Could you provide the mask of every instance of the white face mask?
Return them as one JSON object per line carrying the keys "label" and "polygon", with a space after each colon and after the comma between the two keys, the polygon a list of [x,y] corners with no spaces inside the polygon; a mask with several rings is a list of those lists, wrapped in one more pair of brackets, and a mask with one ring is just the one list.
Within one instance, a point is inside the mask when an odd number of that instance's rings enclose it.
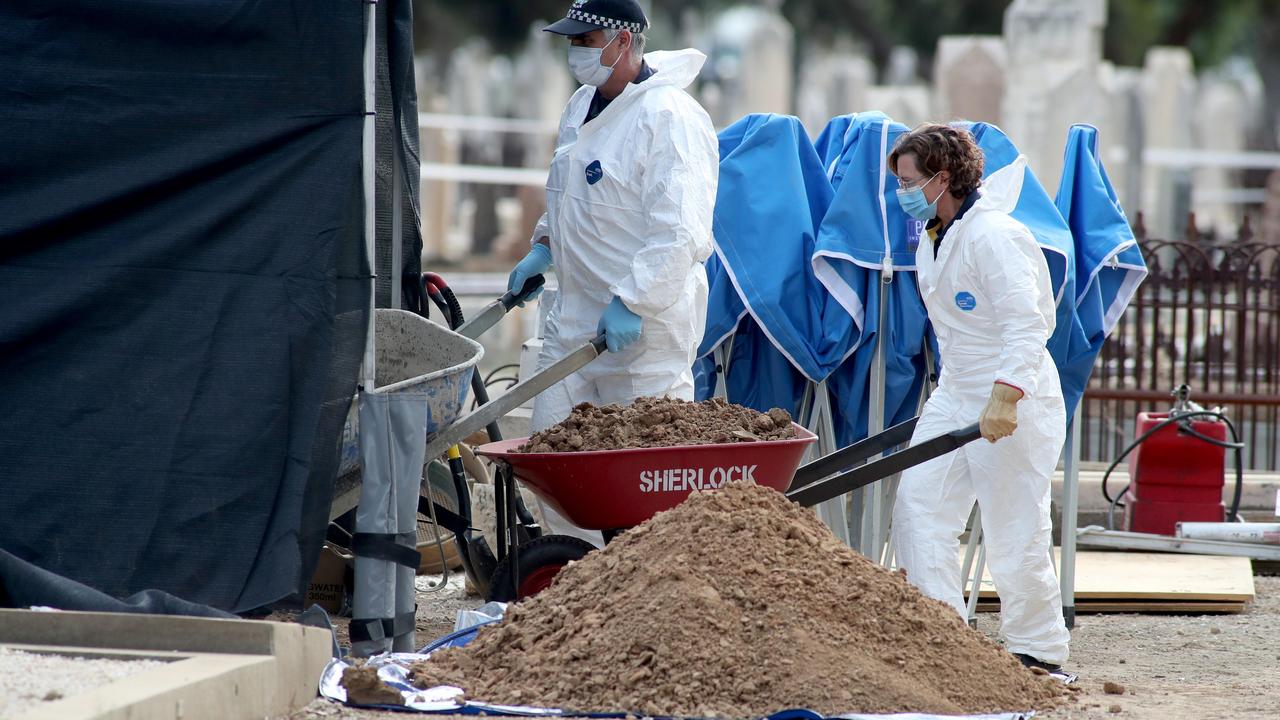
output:
{"label": "white face mask", "polygon": [[568,61],[571,72],[577,81],[582,84],[598,87],[606,83],[611,76],[615,66],[622,56],[621,51],[611,66],[605,66],[601,65],[602,50],[618,38],[620,31],[615,31],[603,47],[595,48],[576,46],[569,46]]}

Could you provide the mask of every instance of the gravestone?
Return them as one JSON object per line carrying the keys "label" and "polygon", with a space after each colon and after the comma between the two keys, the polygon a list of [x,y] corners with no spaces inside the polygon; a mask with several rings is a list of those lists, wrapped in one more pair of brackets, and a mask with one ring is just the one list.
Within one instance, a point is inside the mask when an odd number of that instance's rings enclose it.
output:
{"label": "gravestone", "polygon": [[831,118],[868,109],[867,93],[874,76],[874,67],[866,57],[848,50],[837,49],[833,51],[821,51],[801,64],[801,74],[797,96],[797,114],[811,134],[816,136]]}
{"label": "gravestone", "polygon": [[919,62],[918,53],[911,47],[899,45],[892,48],[886,66],[884,84],[894,86],[910,86],[920,84],[922,80],[919,73]]}
{"label": "gravestone", "polygon": [[945,36],[939,39],[934,68],[934,107],[939,121],[948,121],[961,119],[1001,124],[1000,113],[1005,94],[1006,54],[1003,38],[996,36],[968,35],[964,36]]}
{"label": "gravestone", "polygon": [[1117,67],[1108,61],[1099,65],[1099,80],[1105,107],[1104,123],[1099,126],[1099,151],[1122,206],[1132,219],[1142,207],[1142,150],[1144,143],[1142,100],[1142,72],[1135,68]]}
{"label": "gravestone", "polygon": [[1196,87],[1191,55],[1185,47],[1153,47],[1146,53],[1142,83],[1144,135],[1144,151],[1149,154],[1144,166],[1143,208],[1149,230],[1154,237],[1180,239],[1186,224],[1186,214],[1190,209],[1188,193],[1192,180],[1192,173],[1189,167],[1156,162],[1150,158],[1151,151],[1174,152],[1188,150],[1194,147],[1192,114],[1194,110]]}
{"label": "gravestone", "polygon": [[935,117],[931,107],[931,93],[926,85],[911,85],[889,86],[882,85],[869,87],[867,94],[867,110],[881,110],[895,121],[912,128],[922,123],[930,121]]}
{"label": "gravestone", "polygon": [[[1237,84],[1229,80],[1210,75],[1201,80],[1197,89],[1194,113],[1196,147],[1205,151],[1229,153],[1241,152],[1246,149],[1247,106],[1244,92]],[[1231,194],[1242,187],[1242,173],[1237,169],[1204,165],[1195,171],[1192,206],[1201,229],[1212,229],[1218,237],[1235,237],[1242,219],[1243,206]]]}
{"label": "gravestone", "polygon": [[792,110],[792,90],[794,30],[788,21],[773,7],[737,6],[723,13],[712,22],[709,61],[703,72],[703,80],[718,87],[713,93],[704,92],[707,108],[717,126],[727,125],[749,113],[777,113],[790,114]]}
{"label": "gravestone", "polygon": [[1280,170],[1270,172],[1266,187],[1266,196],[1262,210],[1261,233],[1261,240],[1269,244],[1280,245]]}
{"label": "gravestone", "polygon": [[1052,196],[1061,177],[1063,152],[1068,129],[1074,123],[1102,124],[1105,115],[1098,75],[1106,10],[1106,0],[1015,0],[1005,12],[1003,33],[1007,58],[1006,87],[1001,111],[1002,127],[1029,160],[1031,168]]}

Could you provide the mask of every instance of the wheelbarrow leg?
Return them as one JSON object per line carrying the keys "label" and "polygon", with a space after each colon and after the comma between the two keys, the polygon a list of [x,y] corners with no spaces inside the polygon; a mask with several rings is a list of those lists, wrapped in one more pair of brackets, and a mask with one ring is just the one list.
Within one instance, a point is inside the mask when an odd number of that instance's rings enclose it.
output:
{"label": "wheelbarrow leg", "polygon": [[505,509],[505,517],[507,525],[507,533],[509,546],[507,554],[511,559],[511,590],[513,597],[518,597],[518,590],[520,585],[519,550],[520,540],[517,525],[518,520],[517,501],[519,491],[516,485],[513,469],[508,465],[504,480],[506,485],[507,505]]}
{"label": "wheelbarrow leg", "polygon": [[496,545],[495,550],[498,563],[500,564],[506,559],[508,547],[507,541],[506,504],[506,485],[505,478],[510,469],[504,462],[497,469],[494,482],[495,520]]}

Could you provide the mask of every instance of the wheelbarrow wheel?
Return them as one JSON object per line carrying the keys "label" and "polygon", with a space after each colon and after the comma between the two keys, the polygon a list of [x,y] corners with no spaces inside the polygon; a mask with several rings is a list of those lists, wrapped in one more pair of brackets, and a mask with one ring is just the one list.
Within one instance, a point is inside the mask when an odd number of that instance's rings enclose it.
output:
{"label": "wheelbarrow wheel", "polygon": [[[550,586],[555,577],[568,563],[582,559],[588,553],[596,549],[594,545],[578,538],[564,535],[546,535],[521,544],[515,553],[507,556],[496,568],[490,582],[489,601],[512,602],[533,596]],[[513,559],[518,569],[518,584],[513,597],[511,575]]]}

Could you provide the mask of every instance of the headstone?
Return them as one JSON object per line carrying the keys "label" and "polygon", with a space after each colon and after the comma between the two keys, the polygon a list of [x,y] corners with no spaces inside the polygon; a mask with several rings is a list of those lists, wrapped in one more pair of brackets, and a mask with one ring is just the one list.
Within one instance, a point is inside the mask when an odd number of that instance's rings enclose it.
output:
{"label": "headstone", "polygon": [[1261,241],[1275,245],[1280,245],[1280,169],[1269,174],[1266,189],[1266,198],[1262,209],[1261,236]]}
{"label": "headstone", "polygon": [[921,83],[918,54],[914,48],[899,45],[892,48],[887,63],[884,84],[895,86],[909,86]]}
{"label": "headstone", "polygon": [[739,6],[722,13],[712,24],[708,67],[703,70],[703,81],[718,85],[718,97],[712,117],[718,127],[729,124],[749,113],[792,113],[792,79],[794,30],[790,24],[774,7]]}
{"label": "headstone", "polygon": [[[516,101],[512,113],[514,117],[539,122],[551,128],[556,128],[565,105],[577,86],[568,71],[566,55],[567,44],[561,37],[541,31],[542,23],[535,23],[528,34],[526,42],[515,63],[513,97]],[[554,148],[555,135],[529,134],[522,137],[527,147],[525,161],[527,167],[548,167]],[[536,92],[520,91],[536,88]]]}
{"label": "headstone", "polygon": [[1098,126],[1101,158],[1107,170],[1122,206],[1132,220],[1142,207],[1142,149],[1144,145],[1144,132],[1142,106],[1142,72],[1135,68],[1116,67],[1111,62],[1102,62],[1099,67],[1099,79],[1105,111],[1103,123]]}
{"label": "headstone", "polygon": [[[513,110],[513,117],[531,121],[546,128],[546,132],[533,132],[507,138],[516,142],[521,154],[520,166],[531,168],[548,168],[553,154],[559,121],[565,105],[577,87],[568,70],[566,55],[567,43],[562,37],[541,31],[546,23],[538,22],[531,26],[523,49],[517,57],[514,72],[514,87],[510,95],[516,100]],[[519,210],[518,221],[514,229],[499,238],[494,250],[501,258],[519,260],[528,250],[529,235],[545,208],[545,188],[535,186],[520,186],[515,189]],[[521,88],[536,88],[537,92],[524,92]]]}
{"label": "headstone", "polygon": [[[426,180],[420,183],[420,199],[422,212],[423,266],[427,267],[435,260],[458,260],[463,253],[449,245],[450,229],[454,226],[458,196],[458,183],[435,180]],[[440,164],[457,164],[460,159],[461,137],[457,130],[434,128],[422,128],[420,132],[420,150],[423,163]],[[430,113],[443,113],[450,105],[442,96],[419,95],[420,110]]]}
{"label": "headstone", "polygon": [[[1199,149],[1211,152],[1234,153],[1246,150],[1247,107],[1245,93],[1235,82],[1219,77],[1207,76],[1200,81],[1194,106],[1195,146]],[[1200,228],[1213,230],[1218,238],[1235,238],[1242,218],[1243,205],[1233,194],[1242,188],[1242,175],[1239,170],[1210,165],[1200,167],[1195,171],[1192,204]]]}
{"label": "headstone", "polygon": [[1062,159],[1068,128],[1075,123],[1100,124],[1105,118],[1098,76],[1103,30],[1106,14],[1106,0],[1015,0],[1005,12],[1003,33],[1007,57],[1007,80],[1001,113],[1002,127],[1029,160],[1031,168],[1052,196],[1055,191],[1062,172]]}
{"label": "headstone", "polygon": [[961,119],[1001,124],[1000,113],[1005,94],[1006,54],[1003,38],[996,36],[964,36],[946,36],[939,39],[934,68],[934,105],[938,120],[945,121]]}
{"label": "headstone", "polygon": [[1165,153],[1187,150],[1194,148],[1193,119],[1196,84],[1190,52],[1183,47],[1152,47],[1145,57],[1142,85],[1145,146],[1143,208],[1151,236],[1165,239],[1181,239],[1190,207],[1185,189],[1191,186],[1191,172],[1189,168],[1154,162],[1150,157],[1153,150]]}
{"label": "headstone", "polygon": [[802,62],[797,99],[797,114],[811,134],[816,136],[831,118],[868,109],[867,92],[874,77],[874,67],[866,57],[843,49],[831,51],[820,51]]}
{"label": "headstone", "polygon": [[874,86],[868,89],[867,98],[867,110],[881,110],[893,120],[912,128],[919,124],[933,120],[935,116],[931,109],[931,93],[926,85],[904,85],[902,86]]}

